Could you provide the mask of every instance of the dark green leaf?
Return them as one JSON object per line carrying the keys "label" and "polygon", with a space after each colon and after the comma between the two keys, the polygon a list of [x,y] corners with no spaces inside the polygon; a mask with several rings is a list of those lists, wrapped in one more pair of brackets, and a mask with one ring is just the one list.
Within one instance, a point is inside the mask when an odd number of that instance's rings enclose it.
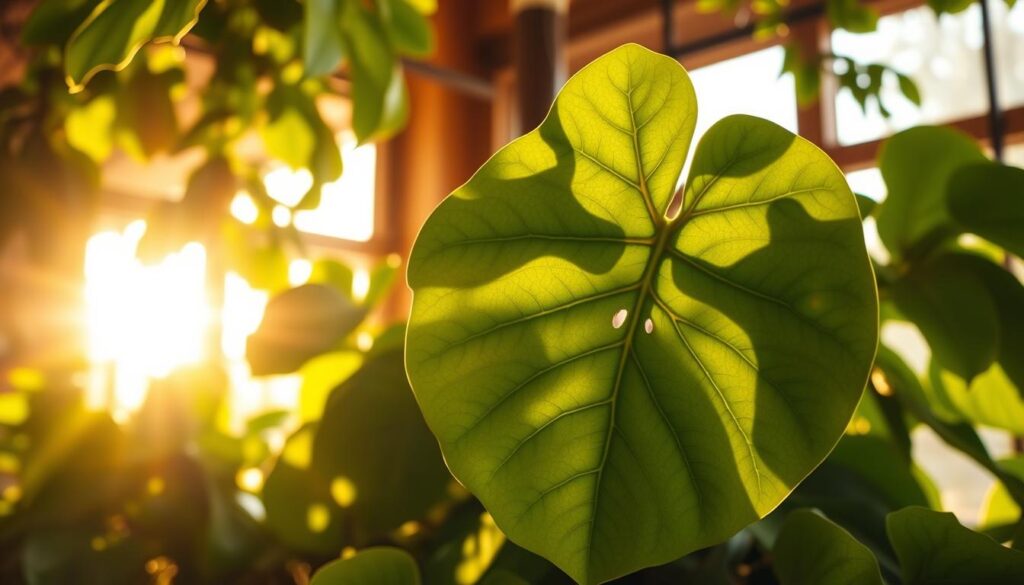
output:
{"label": "dark green leaf", "polygon": [[983,163],[962,167],[951,176],[948,186],[948,201],[950,214],[965,229],[1003,247],[1017,256],[1024,256],[1024,169],[996,164]]}
{"label": "dark green leaf", "polygon": [[284,292],[272,298],[268,303],[260,327],[248,339],[246,355],[255,376],[291,372],[310,359],[333,348],[361,322],[366,312],[355,305],[345,296],[332,287],[322,285],[308,284]]}
{"label": "dark green leaf", "polygon": [[936,230],[945,228],[951,223],[946,208],[946,190],[949,179],[957,169],[986,159],[973,139],[959,132],[947,128],[919,127],[896,134],[884,143],[879,158],[879,165],[888,190],[888,197],[879,207],[876,214],[879,233],[883,242],[896,258],[902,258],[920,241]]}
{"label": "dark green leaf", "polygon": [[933,9],[937,16],[940,16],[945,13],[952,14],[956,14],[965,10],[972,4],[974,3],[974,0],[928,0],[928,5]]}
{"label": "dark green leaf", "polygon": [[89,15],[101,0],[44,0],[39,2],[22,29],[22,41],[28,45],[43,45],[47,44],[63,47],[74,31]]}
{"label": "dark green leaf", "polygon": [[396,51],[401,54],[422,57],[428,55],[433,49],[434,42],[432,29],[427,18],[407,0],[383,0],[379,5],[384,13],[383,18],[386,25],[389,37]]}
{"label": "dark green leaf", "polygon": [[826,7],[827,15],[834,28],[844,29],[854,33],[867,33],[875,30],[879,16],[878,11],[872,7],[866,5],[859,0],[828,0]]}
{"label": "dark green leaf", "polygon": [[312,468],[331,485],[335,500],[343,508],[347,531],[358,547],[408,522],[423,519],[432,507],[444,501],[451,479],[436,443],[423,421],[403,369],[401,351],[393,351],[370,360],[330,395],[314,442]]}
{"label": "dark green leaf", "polygon": [[902,93],[907,99],[916,105],[921,106],[921,99],[920,92],[916,83],[909,77],[899,73],[897,76],[899,82],[899,86]]}
{"label": "dark green leaf", "polygon": [[351,558],[334,561],[326,565],[316,572],[309,585],[420,585],[419,570],[414,559],[407,553],[401,549],[389,547],[375,547],[361,551]]}
{"label": "dark green leaf", "polygon": [[874,210],[877,208],[878,202],[872,198],[857,192],[856,197],[859,211],[862,219],[865,219],[873,214]]}
{"label": "dark green leaf", "polygon": [[387,37],[387,33],[378,13],[365,7],[361,2],[348,2],[343,16],[345,45],[349,51],[349,65],[352,79],[353,119],[353,129],[359,142],[363,143],[390,136],[403,126],[408,116],[408,96],[401,67]]}
{"label": "dark green leaf", "polygon": [[802,509],[789,513],[775,543],[773,565],[782,585],[883,585],[878,563],[870,550],[841,527],[813,511]]}
{"label": "dark green leaf", "polygon": [[303,58],[306,76],[314,77],[329,74],[337,68],[344,55],[344,50],[340,17],[342,0],[306,0],[304,14]]}
{"label": "dark green leaf", "polygon": [[908,585],[976,585],[982,583],[1019,583],[1024,581],[1024,552],[1003,547],[988,537],[974,532],[961,525],[953,514],[933,511],[918,507],[911,507],[889,514],[887,522],[889,535],[903,570],[904,582]]}
{"label": "dark green leaf", "polygon": [[344,538],[341,509],[332,497],[330,481],[311,467],[313,437],[316,425],[306,425],[290,437],[280,457],[265,482],[261,495],[266,511],[266,525],[278,540],[290,548],[304,552],[324,555],[335,554],[349,542]]}
{"label": "dark green leaf", "polygon": [[772,123],[747,116],[732,116],[711,127],[696,150],[680,216],[665,218],[695,123],[696,106],[691,83],[676,61],[629,44],[589,64],[567,83],[543,125],[497,153],[472,179],[440,204],[419,234],[408,270],[414,299],[408,335],[408,371],[421,406],[454,474],[481,500],[510,539],[545,556],[580,582],[601,582],[721,541],[771,510],[825,457],[846,427],[864,387],[876,343],[877,304],[856,203],[843,176],[820,150]]}
{"label": "dark green leaf", "polygon": [[945,368],[968,380],[987,370],[998,355],[999,323],[995,305],[985,284],[963,259],[961,255],[947,253],[930,259],[924,263],[914,266],[912,270],[892,285],[892,295],[900,311],[920,329],[932,350],[933,358]]}
{"label": "dark green leaf", "polygon": [[80,91],[93,75],[104,69],[120,70],[128,64],[142,45],[150,41],[164,39],[178,42],[198,20],[198,15],[207,0],[160,0],[153,2],[134,0],[109,0],[98,5],[89,16],[74,32],[68,42],[65,53],[65,65],[68,84],[73,91]]}

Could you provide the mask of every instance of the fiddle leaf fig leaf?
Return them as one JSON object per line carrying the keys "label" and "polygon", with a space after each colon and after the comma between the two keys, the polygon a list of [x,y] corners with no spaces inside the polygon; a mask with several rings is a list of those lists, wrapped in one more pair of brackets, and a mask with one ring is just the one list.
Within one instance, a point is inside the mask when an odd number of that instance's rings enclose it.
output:
{"label": "fiddle leaf fig leaf", "polygon": [[901,565],[905,584],[911,585],[972,585],[978,583],[1017,583],[1024,579],[1024,552],[1004,547],[987,536],[975,532],[961,525],[953,514],[934,511],[918,507],[909,507],[890,514],[887,519],[888,534]]}
{"label": "fiddle leaf fig leaf", "polygon": [[337,560],[327,564],[313,575],[310,585],[419,585],[421,581],[419,570],[415,561],[406,551],[393,547],[373,547],[361,551],[351,558]]}
{"label": "fiddle leaf fig leaf", "polygon": [[989,368],[998,355],[999,317],[993,300],[983,281],[974,271],[969,258],[961,254],[946,253],[930,259],[925,263],[916,266],[892,285],[892,295],[899,310],[919,328],[930,346],[935,360],[949,370],[968,381]]}
{"label": "fiddle leaf fig leaf", "polygon": [[876,211],[878,231],[885,246],[897,257],[904,258],[921,242],[935,237],[936,230],[948,230],[952,233],[952,222],[946,208],[947,184],[951,176],[961,167],[987,160],[973,139],[955,130],[937,127],[918,127],[896,134],[884,143],[879,156],[879,166],[888,190],[888,196]]}
{"label": "fiddle leaf fig leaf", "polygon": [[1019,256],[1024,254],[1024,169],[989,163],[982,163],[963,167],[952,175],[948,187],[948,200],[950,213],[965,229],[994,243]]}
{"label": "fiddle leaf fig leaf", "polygon": [[65,48],[65,63],[67,82],[73,92],[80,91],[93,75],[102,70],[119,70],[125,67],[144,44],[156,40],[168,40],[176,44],[195,24],[207,0],[157,0],[152,2],[139,0],[108,0],[98,4],[89,16],[72,34]]}
{"label": "fiddle leaf fig leaf", "polygon": [[785,520],[774,547],[774,567],[782,585],[793,585],[811,583],[822,585],[883,585],[878,563],[871,551],[840,526],[819,514],[807,509],[801,509],[790,513]]}
{"label": "fiddle leaf fig leaf", "polygon": [[677,61],[628,44],[586,66],[565,85],[543,125],[499,151],[470,181],[450,195],[425,223],[412,253],[408,275],[414,298],[407,338],[406,365],[417,399],[454,475],[481,500],[510,540],[552,561],[580,583],[600,583],[717,543],[774,509],[835,445],[851,417],[866,380],[877,342],[877,299],[855,200],[840,171],[818,148],[772,123],[748,116],[732,116],[711,127],[697,148],[679,215],[667,215],[693,132],[697,107],[692,83]]}

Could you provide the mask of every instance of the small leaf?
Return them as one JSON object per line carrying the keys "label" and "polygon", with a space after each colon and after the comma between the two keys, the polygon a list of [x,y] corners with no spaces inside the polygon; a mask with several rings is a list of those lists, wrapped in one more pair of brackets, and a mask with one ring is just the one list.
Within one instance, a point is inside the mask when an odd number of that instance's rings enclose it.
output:
{"label": "small leaf", "polygon": [[69,112],[64,122],[68,144],[83,152],[99,163],[104,162],[113,150],[113,129],[116,116],[115,99],[109,95],[99,95],[88,102],[76,108]]}
{"label": "small leaf", "polygon": [[878,563],[871,551],[840,526],[811,510],[801,509],[788,514],[773,549],[774,562],[773,566],[782,585],[883,585]]}
{"label": "small leaf", "polygon": [[999,323],[995,305],[984,283],[959,254],[943,254],[915,267],[892,285],[892,295],[900,311],[920,329],[932,350],[933,358],[944,367],[968,381],[988,369],[998,355]]}
{"label": "small leaf", "polygon": [[342,0],[306,0],[303,23],[304,28],[303,43],[303,58],[306,76],[316,77],[332,73],[338,66],[344,55],[340,13]]}
{"label": "small leaf", "polygon": [[875,8],[865,5],[859,0],[828,0],[826,7],[826,12],[834,28],[839,28],[855,33],[864,33],[871,32],[876,29],[879,16],[878,12]]}
{"label": "small leaf", "polygon": [[373,547],[361,551],[351,558],[333,561],[320,569],[313,575],[310,585],[420,585],[420,572],[415,561],[410,555],[401,549],[390,547]]}
{"label": "small leaf", "polygon": [[905,97],[914,104],[920,106],[921,104],[921,97],[919,89],[916,83],[908,76],[901,74],[897,74],[900,90]]}
{"label": "small leaf", "polygon": [[975,585],[981,583],[1019,583],[1024,577],[1024,552],[1004,547],[988,537],[970,530],[961,525],[952,513],[938,512],[918,507],[909,507],[889,515],[887,521],[890,539],[902,566],[904,581],[907,585]]}
{"label": "small leaf", "polygon": [[332,287],[322,285],[308,284],[284,292],[274,297],[268,302],[262,322],[256,332],[249,336],[246,354],[255,376],[292,372],[310,359],[333,348],[359,324],[365,316],[365,312]]}
{"label": "small leaf", "polygon": [[413,249],[408,275],[414,298],[408,334],[407,367],[417,398],[455,476],[482,501],[509,539],[551,560],[579,582],[596,584],[719,542],[773,509],[826,456],[845,429],[863,389],[877,341],[877,302],[856,203],[842,174],[821,150],[769,121],[731,115],[710,128],[696,149],[680,215],[666,218],[696,121],[696,100],[688,76],[675,60],[628,44],[586,66],[566,84],[541,127],[503,148],[466,184],[443,201],[423,227]]}
{"label": "small leaf", "polygon": [[159,0],[152,2],[136,0],[109,0],[99,4],[71,36],[65,50],[65,64],[68,84],[73,92],[80,91],[93,75],[102,70],[120,70],[128,64],[142,45],[150,41],[167,39],[177,43],[197,21],[199,13],[207,0]]}
{"label": "small leaf", "polygon": [[984,163],[962,167],[951,176],[948,186],[948,201],[950,214],[966,230],[1003,247],[1008,251],[1018,256],[1024,256],[1024,169],[996,164]]}
{"label": "small leaf", "polygon": [[408,97],[403,74],[378,13],[367,8],[360,2],[348,2],[344,16],[344,42],[350,52],[349,65],[352,77],[353,105],[353,129],[359,142],[363,143],[390,136],[404,125],[408,116]]}
{"label": "small leaf", "polygon": [[949,227],[951,222],[945,207],[947,183],[956,170],[967,165],[987,160],[973,139],[955,130],[936,127],[918,127],[894,135],[883,144],[879,157],[879,165],[888,190],[888,197],[879,207],[876,214],[879,234],[886,247],[899,258],[904,257],[915,245],[937,230]]}
{"label": "small leaf", "polygon": [[428,19],[407,0],[384,0],[380,5],[386,12],[384,18],[389,36],[396,51],[401,54],[421,57],[426,56],[433,50],[434,42],[433,33]]}
{"label": "small leaf", "polygon": [[975,2],[972,0],[928,0],[927,5],[933,9],[938,17],[945,13],[950,14],[956,14],[965,10]]}

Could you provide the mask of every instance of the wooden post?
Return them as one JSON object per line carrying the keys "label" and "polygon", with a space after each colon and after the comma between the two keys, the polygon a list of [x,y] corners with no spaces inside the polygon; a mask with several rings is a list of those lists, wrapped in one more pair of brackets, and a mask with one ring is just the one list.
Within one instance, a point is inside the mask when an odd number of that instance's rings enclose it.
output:
{"label": "wooden post", "polygon": [[510,7],[514,16],[514,59],[517,89],[516,119],[518,127],[513,130],[517,136],[539,125],[547,113],[555,96],[567,78],[566,40],[568,0],[511,0]]}

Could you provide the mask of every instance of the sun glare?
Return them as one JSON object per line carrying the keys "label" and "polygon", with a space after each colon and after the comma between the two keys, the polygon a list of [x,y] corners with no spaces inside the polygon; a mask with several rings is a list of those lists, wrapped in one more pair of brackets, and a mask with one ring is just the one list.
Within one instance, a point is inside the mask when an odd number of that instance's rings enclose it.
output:
{"label": "sun glare", "polygon": [[145,221],[137,221],[128,225],[123,232],[106,231],[92,236],[86,247],[85,270],[85,296],[89,359],[107,374],[93,377],[100,387],[98,392],[90,393],[94,401],[113,394],[117,403],[129,409],[137,408],[149,379],[164,377],[177,367],[198,362],[202,358],[204,337],[210,318],[205,285],[206,252],[202,245],[190,242],[155,265],[144,265],[135,257],[136,248],[146,229]]}

